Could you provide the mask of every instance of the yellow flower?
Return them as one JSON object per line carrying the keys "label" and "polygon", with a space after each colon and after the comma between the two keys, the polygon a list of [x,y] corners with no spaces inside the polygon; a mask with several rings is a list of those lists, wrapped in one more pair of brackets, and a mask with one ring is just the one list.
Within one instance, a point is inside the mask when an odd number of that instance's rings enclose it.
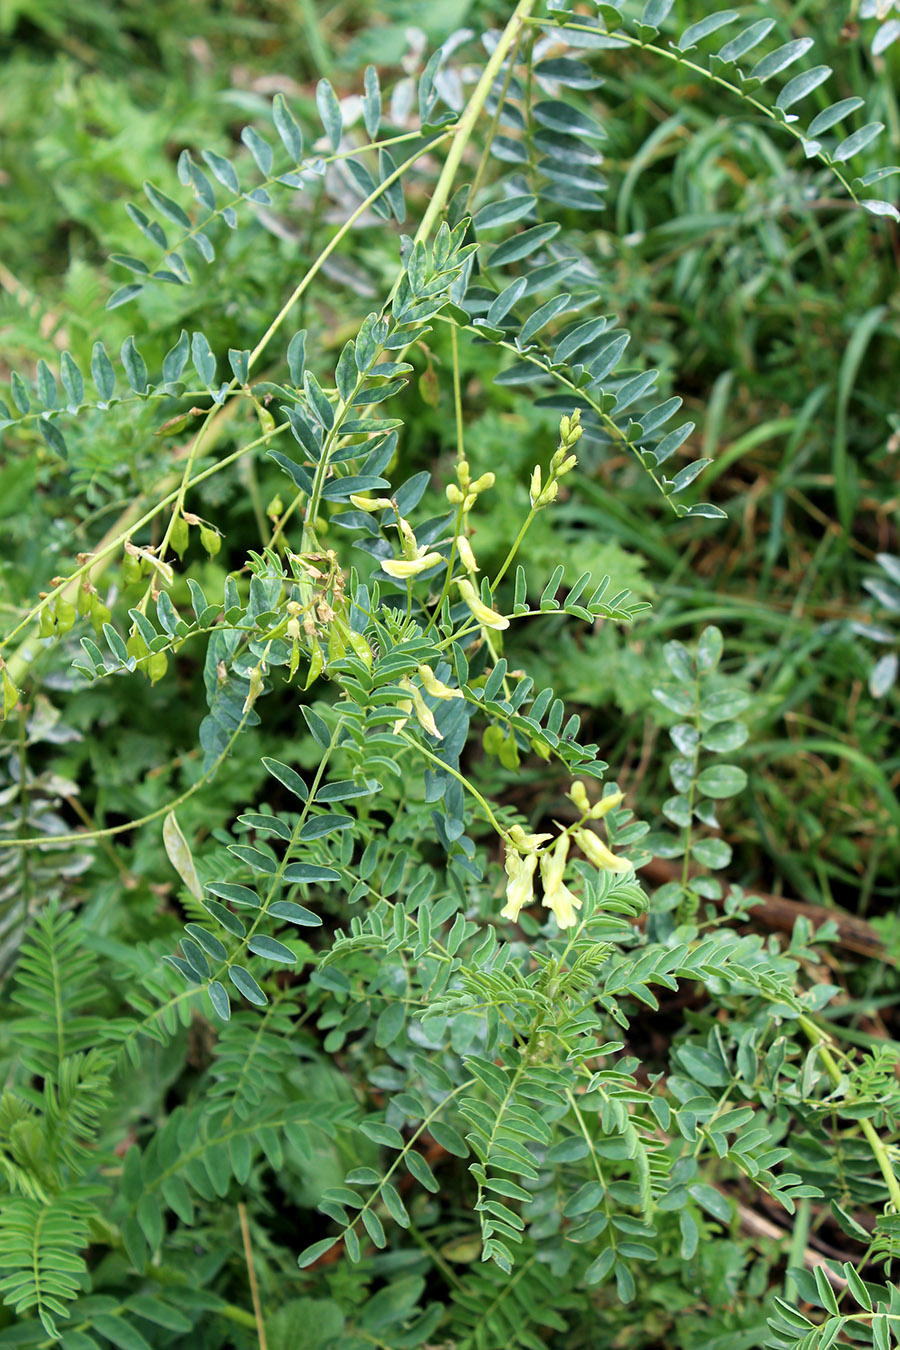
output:
{"label": "yellow flower", "polygon": [[427,733],[438,739],[444,739],[438,729],[432,712],[425,702],[421,692],[406,676],[405,677],[398,682],[402,688],[410,693],[412,702],[412,708],[419,723]]}
{"label": "yellow flower", "polygon": [[516,849],[521,853],[534,853],[543,842],[552,838],[551,833],[526,834],[521,825],[514,825],[509,832],[510,837]]}
{"label": "yellow flower", "polygon": [[541,873],[544,889],[543,905],[552,910],[560,930],[572,927],[577,922],[576,910],[581,908],[581,900],[566,887],[563,881],[569,844],[569,836],[565,833],[559,837],[553,850],[545,852],[541,857]]}
{"label": "yellow flower", "polygon": [[381,564],[382,570],[394,579],[408,579],[433,567],[443,561],[441,554],[436,552],[429,552],[422,548],[419,552],[419,556],[411,560],[383,560]]}
{"label": "yellow flower", "polygon": [[618,857],[605,845],[593,831],[584,828],[575,830],[573,834],[576,843],[588,859],[598,868],[619,873],[623,873],[631,870],[631,864],[626,859]]}
{"label": "yellow flower", "polygon": [[606,795],[598,802],[593,807],[590,812],[590,818],[595,820],[603,818],[607,813],[617,807],[624,799],[624,793],[620,791]]}
{"label": "yellow flower", "polygon": [[391,509],[394,504],[389,498],[371,498],[363,494],[350,494],[350,502],[356,507],[361,510],[369,511],[387,509]]}
{"label": "yellow flower", "polygon": [[474,553],[467,537],[463,536],[458,536],[455,541],[459,557],[463,567],[469,574],[474,573],[480,570],[477,566]]}
{"label": "yellow flower", "polygon": [[533,898],[533,880],[537,862],[537,853],[530,853],[523,857],[512,848],[506,848],[505,869],[508,879],[506,891],[506,903],[500,912],[502,917],[516,921],[523,906],[529,904]]}
{"label": "yellow flower", "polygon": [[422,664],[417,667],[418,674],[427,693],[432,696],[441,699],[462,698],[462,690],[450,688],[437,678],[429,666]]}
{"label": "yellow flower", "polygon": [[479,598],[472,583],[466,579],[458,579],[456,584],[465,603],[473,615],[482,626],[493,629],[502,630],[509,627],[509,620],[488,607]]}

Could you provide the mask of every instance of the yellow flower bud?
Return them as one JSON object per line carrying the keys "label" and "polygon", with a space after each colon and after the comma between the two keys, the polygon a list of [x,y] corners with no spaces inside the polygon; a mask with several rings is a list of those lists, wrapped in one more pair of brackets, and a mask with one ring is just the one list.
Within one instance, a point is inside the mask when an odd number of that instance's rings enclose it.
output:
{"label": "yellow flower bud", "polygon": [[417,540],[409,523],[404,517],[398,517],[398,527],[403,555],[408,560],[414,560],[419,556]]}
{"label": "yellow flower bud", "polygon": [[417,667],[417,672],[427,693],[432,696],[440,699],[463,698],[462,690],[451,688],[439,680],[429,666],[422,664]]}
{"label": "yellow flower bud", "polygon": [[537,504],[537,500],[541,494],[542,477],[540,465],[537,465],[533,472],[530,485],[530,498],[533,505]]}
{"label": "yellow flower bud", "polygon": [[535,853],[542,843],[552,838],[551,833],[542,833],[526,834],[522,826],[514,825],[509,832],[509,836],[517,850],[521,853]]}
{"label": "yellow flower bud", "polygon": [[249,712],[255,702],[263,691],[264,685],[264,675],[262,663],[258,663],[252,670],[250,676],[250,687],[244,702],[242,710],[243,715]]}
{"label": "yellow flower bud", "polygon": [[468,487],[470,480],[470,467],[467,460],[461,459],[457,466],[457,474],[460,485],[464,489]]}
{"label": "yellow flower bud", "polygon": [[466,579],[457,579],[457,584],[462,598],[473,615],[482,626],[498,630],[509,628],[509,620],[488,607],[480,599],[471,582]]}
{"label": "yellow flower bud", "polygon": [[575,830],[573,834],[576,843],[588,859],[598,868],[619,873],[623,873],[631,870],[631,864],[626,859],[617,857],[611,851],[592,830],[584,828]]}
{"label": "yellow flower bud", "polygon": [[449,502],[454,505],[461,503],[464,499],[464,494],[456,484],[451,483],[447,485],[445,491]]}
{"label": "yellow flower bud", "polygon": [[480,570],[477,566],[474,553],[470,543],[466,536],[457,536],[455,542],[460,561],[465,570],[470,574],[478,572]]}
{"label": "yellow flower bud", "polygon": [[590,818],[595,820],[603,818],[608,812],[616,808],[624,799],[624,792],[614,792],[606,795],[598,802],[593,807],[590,812]]}
{"label": "yellow flower bud", "polygon": [[436,552],[424,552],[417,558],[410,560],[384,560],[381,564],[382,570],[395,579],[407,579],[427,570],[443,561],[441,555]]}
{"label": "yellow flower bud", "polygon": [[392,508],[393,504],[391,500],[383,497],[377,498],[369,497],[364,494],[351,494],[349,500],[358,509],[371,512],[372,511]]}
{"label": "yellow flower bud", "polygon": [[585,814],[590,810],[590,803],[584,783],[579,780],[574,780],[571,791],[569,795],[573,803],[579,811]]}
{"label": "yellow flower bud", "polygon": [[405,676],[399,683],[401,687],[409,691],[411,695],[412,708],[419,723],[426,732],[437,739],[443,739],[442,735],[437,728],[433,713],[425,702],[421,691]]}
{"label": "yellow flower bud", "polygon": [[471,492],[477,494],[494,486],[496,481],[496,475],[489,471],[481,476],[471,484]]}

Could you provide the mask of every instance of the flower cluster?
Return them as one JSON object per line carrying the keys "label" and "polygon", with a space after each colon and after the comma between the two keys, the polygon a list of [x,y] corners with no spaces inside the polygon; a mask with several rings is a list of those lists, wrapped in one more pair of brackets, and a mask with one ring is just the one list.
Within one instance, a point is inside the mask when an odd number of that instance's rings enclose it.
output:
{"label": "flower cluster", "polygon": [[570,845],[573,841],[597,868],[620,873],[628,872],[632,866],[626,859],[616,856],[585,822],[600,819],[622,802],[622,792],[608,794],[594,805],[590,804],[584,784],[576,780],[569,796],[582,814],[579,824],[561,833],[552,848],[541,849],[541,845],[553,837],[549,834],[527,834],[517,825],[508,834],[505,862],[507,879],[506,902],[501,912],[502,917],[515,921],[523,907],[531,903],[534,897],[534,880],[539,863],[543,892],[542,905],[551,910],[561,931],[574,926],[583,901],[566,886],[564,879]]}

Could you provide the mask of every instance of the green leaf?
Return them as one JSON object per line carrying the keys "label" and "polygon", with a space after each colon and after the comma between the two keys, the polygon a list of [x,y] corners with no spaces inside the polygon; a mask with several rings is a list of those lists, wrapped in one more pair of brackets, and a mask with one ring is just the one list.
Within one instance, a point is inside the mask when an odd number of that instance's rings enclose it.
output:
{"label": "green leaf", "polygon": [[115,371],[102,343],[98,341],[94,344],[91,365],[92,377],[101,400],[108,403],[113,395],[115,387]]}
{"label": "green leaf", "polygon": [[273,102],[273,122],[284,147],[293,162],[298,165],[303,156],[303,139],[301,130],[289,108],[282,94],[276,93]]}
{"label": "green leaf", "polygon": [[752,24],[724,45],[715,55],[715,59],[727,63],[733,63],[764,40],[775,24],[775,18],[766,18]]}
{"label": "green leaf", "polygon": [[794,40],[785,44],[763,58],[753,67],[749,79],[764,81],[787,68],[807,52],[815,44],[812,38],[807,37]]}
{"label": "green leaf", "polygon": [[832,72],[830,66],[820,65],[795,77],[786,84],[776,100],[775,107],[783,113],[814,90],[830,76]]}
{"label": "green leaf", "polygon": [[244,968],[240,966],[229,966],[228,975],[231,981],[241,994],[251,1002],[259,1006],[265,1006],[268,1002],[267,997],[250,973]]}
{"label": "green leaf", "polygon": [[705,769],[697,778],[697,788],[703,795],[716,799],[725,799],[736,795],[746,787],[747,774],[737,766],[726,764],[716,764]]}
{"label": "green leaf", "polygon": [[857,130],[841,142],[832,153],[833,162],[843,162],[862,151],[876,139],[884,129],[884,124],[879,122],[870,122]]}
{"label": "green leaf", "polygon": [[472,223],[476,231],[483,231],[511,223],[533,212],[537,204],[534,196],[524,194],[509,197],[481,208],[472,218]]}
{"label": "green leaf", "polygon": [[291,901],[273,901],[268,907],[267,912],[271,917],[280,918],[299,926],[317,927],[322,925],[322,918],[313,912]]}
{"label": "green leaf", "polygon": [[297,958],[291,950],[282,943],[268,936],[258,934],[249,939],[247,945],[249,950],[253,953],[272,961],[287,964],[296,964]]}
{"label": "green leaf", "polygon": [[690,25],[684,31],[676,44],[677,49],[682,52],[688,51],[704,38],[731,22],[739,16],[736,10],[726,10],[714,13]]}
{"label": "green leaf", "polygon": [[210,388],[215,380],[216,368],[216,361],[205,335],[201,332],[194,332],[191,341],[191,356],[193,364],[202,383]]}
{"label": "green leaf", "polygon": [[340,146],[343,124],[340,106],[331,84],[325,79],[318,82],[316,90],[316,105],[320,118],[333,150],[337,151]]}

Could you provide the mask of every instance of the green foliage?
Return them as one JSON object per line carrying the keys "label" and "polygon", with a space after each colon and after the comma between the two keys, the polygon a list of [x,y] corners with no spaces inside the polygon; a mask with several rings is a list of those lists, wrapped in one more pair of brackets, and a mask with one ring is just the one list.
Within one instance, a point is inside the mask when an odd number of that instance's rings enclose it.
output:
{"label": "green foliage", "polygon": [[[63,289],[67,332],[13,335],[0,427],[8,457],[0,481],[12,544],[3,582],[3,736],[0,766],[0,964],[10,980],[0,1038],[5,1087],[0,1100],[0,1345],[160,1347],[189,1336],[203,1346],[561,1347],[897,1345],[896,1043],[842,1022],[845,1004],[869,1015],[897,1002],[892,962],[848,968],[825,949],[842,931],[799,912],[785,940],[757,931],[753,887],[773,876],[819,904],[837,879],[886,896],[897,855],[896,746],[890,747],[896,659],[854,641],[894,642],[896,541],[872,548],[852,534],[878,485],[850,448],[886,424],[888,396],[868,370],[888,328],[876,252],[899,215],[874,147],[897,116],[887,84],[873,81],[871,109],[781,5],[692,16],[670,0],[578,6],[523,0],[508,12],[462,6],[472,27],[405,49],[406,6],[352,32],[336,66],[324,6],[300,5],[309,85],[224,83],[208,74],[175,142],[158,106],[140,136],[139,84],[101,83],[44,133],[47,163],[78,161],[51,188],[127,279],[80,314],[78,258]],[[122,43],[177,71],[184,15],[116,27]],[[236,61],[277,30],[272,19],[217,19],[202,7],[204,40]],[[798,532],[787,503],[828,524],[799,597],[777,573]],[[745,1225],[756,1202],[794,1238],[784,1289],[773,1251],[751,1266]],[[771,764],[805,754],[836,759],[856,776],[789,789]],[[104,126],[122,135],[107,168],[131,224],[95,215]],[[752,563],[736,588],[725,540],[743,512]],[[26,21],[68,58],[54,6],[30,5]],[[869,851],[827,821],[828,809],[882,830]],[[79,41],[117,61],[100,13],[86,10]],[[828,1228],[829,1262],[808,1259],[811,1215]],[[773,528],[758,554],[750,517],[764,497]],[[871,48],[880,61],[894,32],[883,14]],[[822,263],[837,299],[812,289],[809,269]],[[763,461],[769,485],[731,480]],[[784,446],[774,465],[752,456],[776,437]],[[842,309],[854,264],[863,303]],[[32,190],[16,153],[14,200]]]}

